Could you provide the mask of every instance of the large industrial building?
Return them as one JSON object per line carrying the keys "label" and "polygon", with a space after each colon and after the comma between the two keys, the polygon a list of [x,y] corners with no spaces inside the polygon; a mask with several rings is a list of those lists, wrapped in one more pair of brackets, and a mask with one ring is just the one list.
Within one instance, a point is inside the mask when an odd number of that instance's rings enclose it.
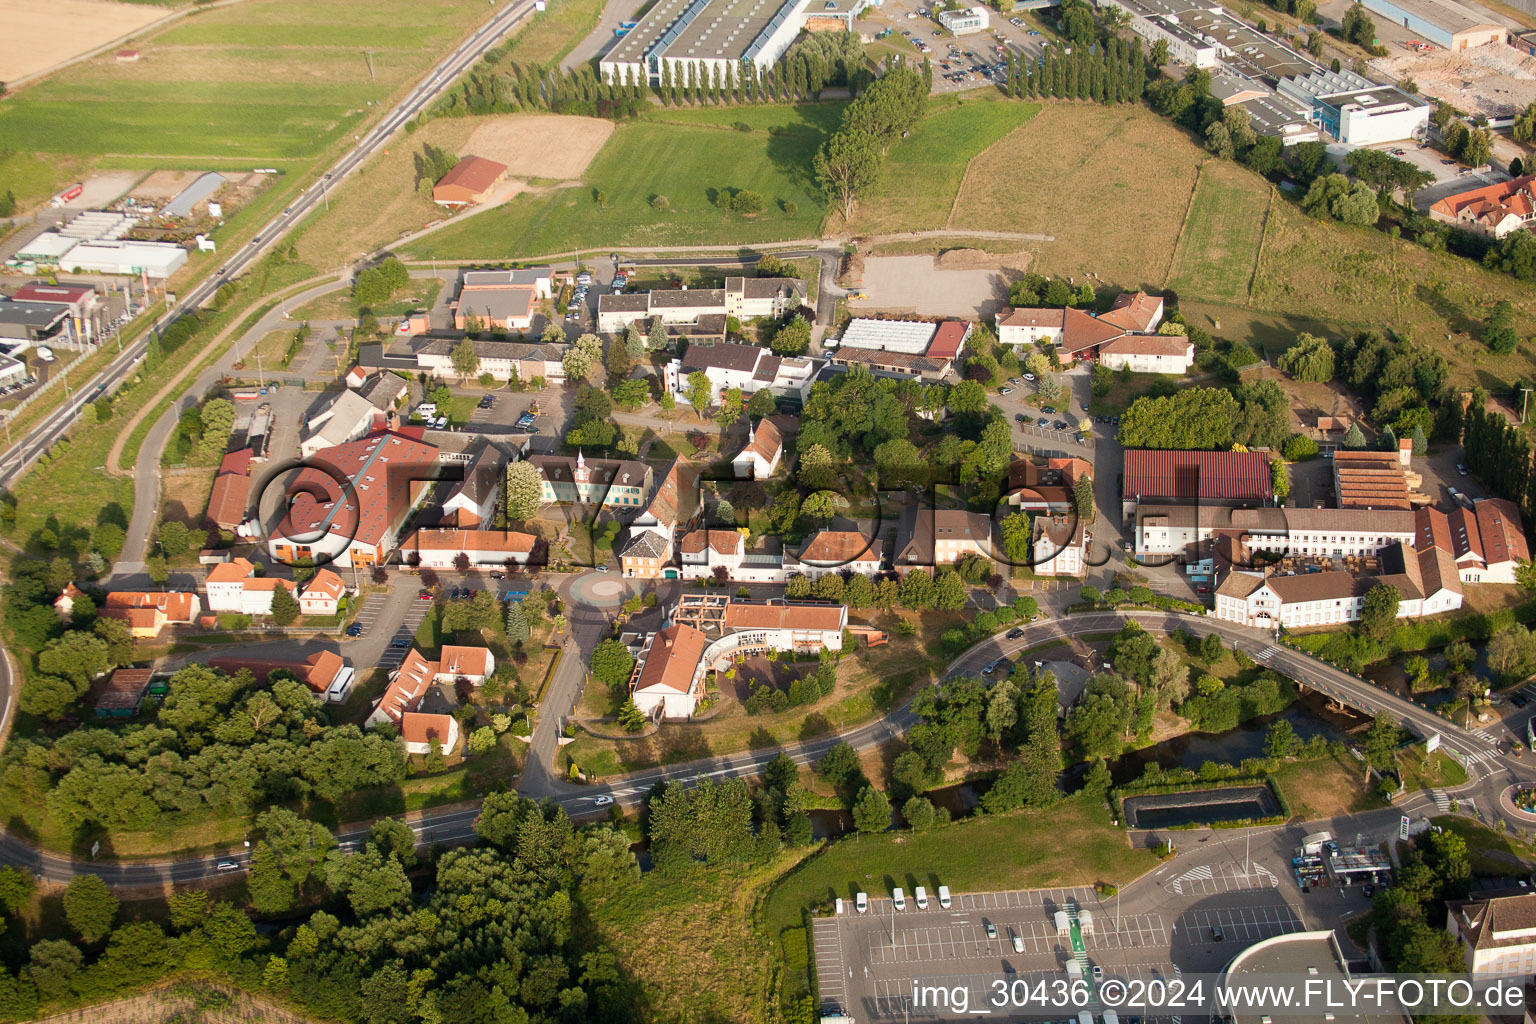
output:
{"label": "large industrial building", "polygon": [[1342,143],[1363,146],[1412,138],[1427,127],[1432,105],[1426,100],[1394,86],[1375,83],[1353,72],[1318,71],[1304,77],[1286,78],[1279,83],[1279,93],[1309,109],[1309,120]]}
{"label": "large industrial building", "polygon": [[1365,7],[1373,13],[1413,32],[1424,40],[1454,51],[1462,50],[1491,43],[1505,42],[1510,34],[1507,29],[1454,0],[1363,0]]}
{"label": "large industrial building", "polygon": [[620,84],[644,81],[660,85],[665,68],[673,82],[685,85],[691,72],[705,85],[712,81],[729,86],[768,70],[786,51],[801,31],[813,22],[851,26],[852,19],[869,4],[862,0],[737,0],[661,0],[598,62],[603,79]]}

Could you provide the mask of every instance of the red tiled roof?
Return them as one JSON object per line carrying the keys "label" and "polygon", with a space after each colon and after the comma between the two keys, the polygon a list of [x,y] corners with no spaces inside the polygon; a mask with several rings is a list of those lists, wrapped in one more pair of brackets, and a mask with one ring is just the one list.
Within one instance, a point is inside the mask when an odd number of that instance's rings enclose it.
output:
{"label": "red tiled roof", "polygon": [[1100,350],[1101,354],[1115,354],[1187,357],[1192,353],[1193,343],[1183,336],[1170,336],[1137,334],[1119,337],[1104,344]]}
{"label": "red tiled roof", "polygon": [[769,604],[732,601],[725,610],[724,627],[728,630],[763,629],[785,629],[826,631],[840,629],[846,622],[846,608],[841,605]]}
{"label": "red tiled roof", "polygon": [[765,462],[772,463],[782,451],[782,440],[778,429],[768,418],[761,419],[752,432],[752,441],[742,453],[754,452]]}
{"label": "red tiled roof", "polygon": [[436,183],[436,187],[460,187],[471,193],[481,193],[495,183],[507,170],[506,165],[476,156],[466,156],[459,161],[446,175]]}
{"label": "red tiled roof", "polygon": [[399,724],[401,738],[411,744],[429,744],[432,739],[437,739],[446,750],[451,734],[453,719],[449,714],[427,714],[412,712],[404,714]]}
{"label": "red tiled roof", "polygon": [[1074,353],[1101,345],[1120,337],[1126,333],[1124,329],[1101,318],[1097,318],[1079,309],[1068,308],[1063,311],[1063,331],[1061,339],[1061,348],[1068,353]]}
{"label": "red tiled roof", "polygon": [[344,659],[334,651],[320,651],[301,661],[253,658],[235,655],[224,655],[211,658],[208,662],[210,667],[232,675],[242,669],[250,671],[258,682],[264,682],[272,671],[285,670],[290,672],[316,692],[325,692],[345,665]]}
{"label": "red tiled roof", "polygon": [[685,694],[689,692],[698,664],[709,641],[701,631],[685,624],[677,624],[658,631],[646,655],[634,688],[636,692],[658,688],[662,688]]}
{"label": "red tiled roof", "polygon": [[685,554],[698,554],[703,552],[707,546],[722,554],[734,554],[743,549],[744,539],[742,534],[735,530],[717,529],[715,530],[695,530],[684,535],[680,542],[680,551]]}
{"label": "red tiled roof", "polygon": [[1061,308],[1045,308],[1025,307],[1003,311],[997,322],[999,327],[1046,327],[1059,328],[1063,327],[1065,310]]}
{"label": "red tiled roof", "polygon": [[71,304],[91,295],[94,291],[93,287],[29,283],[20,288],[12,297],[13,302],[41,302]]}
{"label": "red tiled roof", "polygon": [[302,596],[309,598],[322,598],[332,600],[339,600],[345,592],[345,584],[339,575],[327,568],[320,568],[315,574],[308,585],[304,589]]}
{"label": "red tiled roof", "polygon": [[882,542],[878,539],[871,540],[856,531],[846,530],[822,530],[812,537],[804,546],[797,557],[799,561],[814,563],[820,566],[840,566],[859,561],[879,561],[882,553]]}
{"label": "red tiled roof", "polygon": [[1264,501],[1272,496],[1273,484],[1268,455],[1264,453],[1149,450],[1132,449],[1124,452],[1123,496],[1127,500],[1157,498]]}
{"label": "red tiled roof", "polygon": [[[342,533],[361,543],[381,547],[386,534],[410,507],[412,493],[430,479],[436,463],[437,447],[395,432],[382,432],[324,449],[312,458],[315,463],[334,468],[334,474],[316,465],[302,471],[291,486],[292,503],[275,534],[299,544],[312,544],[324,533]],[[343,490],[337,478],[351,480],[352,487]]]}
{"label": "red tiled roof", "polygon": [[125,613],[131,610],[158,610],[164,614],[169,622],[192,622],[196,609],[196,594],[180,592],[114,592],[106,595],[104,613],[116,617],[133,619]]}
{"label": "red tiled roof", "polygon": [[402,551],[493,551],[513,554],[531,552],[538,539],[533,535],[514,531],[422,528],[412,533],[401,545]]}
{"label": "red tiled roof", "polygon": [[1110,311],[1102,315],[1099,319],[1132,332],[1146,332],[1151,330],[1153,323],[1160,315],[1163,303],[1160,297],[1151,296],[1141,291],[1134,293],[1123,293],[1117,297]]}
{"label": "red tiled roof", "polygon": [[1505,499],[1494,498],[1476,501],[1474,507],[1478,527],[1482,540],[1482,549],[1485,561],[1490,566],[1508,561],[1523,562],[1529,560],[1529,552],[1522,528],[1520,512],[1513,503]]}
{"label": "red tiled roof", "polygon": [[1432,204],[1431,210],[1453,219],[1459,219],[1465,213],[1492,226],[1508,213],[1528,220],[1536,210],[1536,204],[1532,195],[1532,184],[1536,179],[1536,175],[1528,175],[1511,180],[1447,196]]}

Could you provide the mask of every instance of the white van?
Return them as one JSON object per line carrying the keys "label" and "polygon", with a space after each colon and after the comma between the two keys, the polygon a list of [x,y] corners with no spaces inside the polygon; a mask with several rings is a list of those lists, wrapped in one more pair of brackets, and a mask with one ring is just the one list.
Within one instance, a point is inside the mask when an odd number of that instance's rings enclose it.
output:
{"label": "white van", "polygon": [[893,899],[894,909],[898,911],[904,911],[906,908],[905,894],[902,888],[898,887],[893,890]]}
{"label": "white van", "polygon": [[860,891],[856,894],[855,901],[855,906],[858,913],[862,914],[867,912],[869,904],[868,897],[865,892]]}
{"label": "white van", "polygon": [[937,890],[940,907],[947,910],[951,908],[951,895],[947,885],[940,885]]}
{"label": "white van", "polygon": [[918,910],[928,910],[928,897],[926,889],[922,885],[915,888],[915,899]]}

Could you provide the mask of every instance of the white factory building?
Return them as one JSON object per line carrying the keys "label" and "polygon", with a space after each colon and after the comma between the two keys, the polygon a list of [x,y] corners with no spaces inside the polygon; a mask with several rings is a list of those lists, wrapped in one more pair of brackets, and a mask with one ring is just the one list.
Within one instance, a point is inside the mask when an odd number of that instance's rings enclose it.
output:
{"label": "white factory building", "polygon": [[[686,86],[692,74],[705,86],[712,81],[733,87],[747,74],[757,75],[769,69],[786,51],[805,26],[813,8],[820,8],[825,0],[660,0],[627,32],[599,62],[599,72],[606,81],[621,84],[642,82],[662,84],[664,69],[671,82]],[[845,17],[851,13],[835,2],[826,5]]]}
{"label": "white factory building", "polygon": [[986,30],[990,21],[985,7],[976,6],[950,11],[939,12],[938,21],[955,36],[978,33]]}

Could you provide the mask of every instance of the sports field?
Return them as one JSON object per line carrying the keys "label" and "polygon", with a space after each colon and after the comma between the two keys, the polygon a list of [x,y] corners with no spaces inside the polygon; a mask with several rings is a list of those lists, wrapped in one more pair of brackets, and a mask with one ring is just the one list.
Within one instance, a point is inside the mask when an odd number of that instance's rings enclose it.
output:
{"label": "sports field", "polygon": [[1040,111],[1038,105],[1006,102],[989,93],[983,96],[953,97],[932,101],[929,113],[906,138],[892,146],[875,187],[859,202],[851,226],[856,232],[871,234],[942,228],[947,226],[986,227],[990,225],[950,223],[952,208],[969,166],[985,159],[985,151]]}
{"label": "sports field", "polygon": [[[751,243],[817,236],[824,206],[810,174],[811,161],[839,107],[813,106],[657,111],[653,116],[618,126],[577,186],[525,192],[498,209],[473,216],[409,245],[407,253],[419,257],[494,259],[562,252],[585,247]],[[722,191],[753,190],[762,197],[766,208],[753,216],[729,212],[715,204]],[[652,203],[657,196],[665,198],[664,208]],[[732,127],[739,120],[749,131]]]}
{"label": "sports field", "polygon": [[[70,68],[7,100],[0,108],[0,136],[10,150],[103,156],[225,157],[264,162],[313,156],[362,120],[370,102],[388,102],[405,83],[419,76],[470,27],[488,16],[486,7],[441,0],[381,0],[363,5],[339,0],[247,0],[241,4],[201,12],[135,46],[142,52],[139,62],[119,64],[110,54]],[[366,54],[372,53],[372,79]]]}
{"label": "sports field", "polygon": [[1246,302],[1259,251],[1270,194],[1264,182],[1229,161],[1211,159],[1202,164],[1196,192],[1179,242],[1168,286],[1180,294],[1198,295],[1211,301]]}

